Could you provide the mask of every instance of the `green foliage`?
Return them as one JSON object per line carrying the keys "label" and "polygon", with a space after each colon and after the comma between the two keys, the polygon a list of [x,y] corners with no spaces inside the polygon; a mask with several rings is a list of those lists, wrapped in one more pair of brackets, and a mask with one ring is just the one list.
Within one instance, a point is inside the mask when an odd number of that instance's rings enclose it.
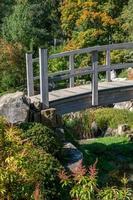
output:
{"label": "green foliage", "polygon": [[97,122],[98,126],[102,129],[104,128],[105,124],[107,124],[107,126],[113,128],[118,128],[116,127],[120,124],[124,124],[127,123],[131,128],[133,125],[132,123],[133,119],[133,115],[130,111],[126,110],[122,110],[111,108],[102,108],[100,109],[96,109],[93,114],[94,114],[96,122]]}
{"label": "green foliage", "polygon": [[[106,137],[102,138],[98,138],[93,140],[89,140],[83,143],[81,143],[79,148],[82,153],[83,153],[84,157],[84,162],[86,165],[91,164],[95,161],[96,158],[98,158],[98,162],[97,166],[99,170],[98,184],[103,187],[104,186],[106,186],[108,181],[108,186],[111,187],[115,185],[121,185],[121,180],[120,182],[121,176],[122,174],[126,173],[127,177],[132,173],[130,170],[130,166],[133,162],[132,154],[133,150],[133,145],[128,140],[128,138],[124,137]],[[129,187],[131,182],[127,184]]]}
{"label": "green foliage", "polygon": [[127,188],[128,179],[124,176],[124,177],[122,180],[123,186],[121,187],[117,187],[115,186],[111,187],[99,188],[97,182],[97,175],[96,162],[91,166],[86,168],[80,163],[78,167],[69,175],[64,171],[60,172],[59,174],[60,180],[61,178],[62,187],[70,187],[69,192],[70,195],[72,199],[89,200],[109,200],[113,199],[120,200],[131,200],[132,198],[133,191],[129,188]]}
{"label": "green foliage", "polygon": [[115,35],[115,40],[119,41],[118,40],[118,36],[116,37],[120,31],[119,21],[117,17],[121,14],[123,6],[128,2],[126,1],[122,1],[118,2],[109,0],[107,1],[82,1],[77,0],[73,1],[65,0],[67,1],[63,1],[63,3],[61,7],[61,18],[62,28],[65,34],[69,40],[65,49],[72,49],[95,45],[100,44],[107,44],[114,41],[112,40],[114,39],[113,35]]}
{"label": "green foliage", "polygon": [[6,91],[12,88],[14,88],[14,89],[21,86],[22,87],[24,88],[25,82],[26,73],[25,64],[25,59],[24,48],[21,44],[17,43],[11,44],[13,43],[9,43],[4,40],[0,39],[0,92]]}
{"label": "green foliage", "polygon": [[73,115],[67,115],[64,117],[64,121],[67,128],[69,128],[69,130],[74,137],[74,138],[78,139],[82,137],[83,138],[90,138],[91,136],[91,124],[93,121],[93,116],[88,114],[89,110],[88,112],[83,111]]}
{"label": "green foliage", "polygon": [[122,15],[121,14],[122,27],[125,32],[125,33],[127,40],[131,41],[133,38],[133,19],[132,21],[133,13],[133,9],[132,4],[133,6],[133,0],[129,0],[128,3],[128,5],[124,7]]}
{"label": "green foliage", "polygon": [[[68,60],[65,58],[56,58],[58,59],[53,59],[49,60],[49,71],[51,72],[55,72],[65,70],[69,69],[68,68]],[[61,47],[63,46],[59,47],[55,49],[56,48],[51,48],[50,53],[51,54],[55,54],[63,51],[63,47]]]}
{"label": "green foliage", "polygon": [[115,198],[117,200],[128,200],[132,199],[132,190],[130,189],[125,187],[121,189],[117,189],[117,187],[109,187],[105,188],[101,191],[100,191],[98,195],[99,199],[100,200],[111,200]]}
{"label": "green foliage", "polygon": [[37,123],[28,123],[26,124],[21,124],[20,127],[21,128],[24,130],[22,135],[24,140],[25,139],[28,138],[29,141],[33,141],[32,142],[36,147],[40,147],[48,153],[51,153],[53,155],[57,155],[59,152],[61,148],[61,144],[59,140],[52,130],[49,128],[41,124]]}
{"label": "green foliage", "polygon": [[[0,28],[1,30],[1,26],[3,22],[4,17],[8,16],[11,12],[13,6],[15,2],[15,0],[1,0],[0,3]],[[1,36],[1,32],[0,34]]]}
{"label": "green foliage", "polygon": [[58,20],[58,9],[56,9],[56,6],[58,6],[58,0],[55,4],[53,1],[48,1],[48,0],[44,2],[43,0],[39,1],[39,2],[35,0],[33,1],[27,0],[25,1],[17,1],[17,2],[14,7],[12,14],[5,18],[5,20],[3,24],[3,37],[8,41],[15,42],[19,42],[25,46],[29,49],[36,48],[41,45],[42,46],[46,45],[47,47],[47,43],[54,39],[54,37],[58,37],[57,36],[60,31]]}
{"label": "green foliage", "polygon": [[[132,39],[132,0],[127,1],[123,0],[118,1],[114,0],[98,0],[100,1],[92,0],[87,0],[83,1],[77,0],[72,1],[68,0],[61,1],[57,0],[23,0],[2,0],[0,3],[0,27],[1,31],[0,35],[2,39],[6,40],[7,44],[11,45],[16,48],[16,63],[9,63],[10,59],[9,55],[5,55],[5,53],[1,47],[1,40],[0,44],[2,59],[0,57],[0,66],[6,65],[3,72],[0,67],[0,93],[13,88],[15,89],[21,86],[24,90],[25,82],[25,51],[29,50],[33,50],[33,55],[38,56],[38,46],[42,46],[49,49],[49,51],[55,53],[60,51],[80,48],[95,45],[116,42],[121,42]],[[53,59],[49,61],[49,71],[52,72],[68,69],[68,62],[67,58],[62,58],[58,59]],[[86,55],[84,56],[79,56],[75,57],[75,68],[90,65],[90,57]],[[117,53],[112,53],[112,57],[113,63],[126,61],[122,57],[121,52]],[[66,86],[68,82],[62,81],[59,85],[60,88]],[[50,47],[53,46],[54,37],[57,41],[57,48]],[[91,80],[89,76],[84,77],[85,81]],[[38,76],[38,65],[35,70]],[[100,59],[104,56],[99,55]]]}
{"label": "green foliage", "polygon": [[131,127],[133,127],[133,113],[127,110],[122,110],[111,108],[100,108],[98,109],[92,109],[76,113],[73,115],[66,115],[64,118],[65,123],[67,127],[69,127],[71,132],[76,139],[83,138],[89,138],[93,136],[91,132],[91,126],[94,121],[97,123],[98,127],[103,134],[107,128],[108,127],[113,128],[117,128],[119,124],[127,124]]}
{"label": "green foliage", "polygon": [[62,187],[66,187],[70,186],[70,190],[69,193],[72,199],[74,198],[82,200],[90,200],[95,199],[95,193],[97,189],[97,181],[96,177],[97,173],[96,167],[96,163],[94,163],[94,165],[89,167],[87,171],[84,166],[83,167],[81,161],[78,166],[74,169],[71,175],[68,175],[65,171],[61,171],[59,174],[60,180],[61,178]]}
{"label": "green foliage", "polygon": [[59,162],[42,148],[35,146],[27,137],[27,140],[22,138],[23,132],[19,129],[15,127],[11,127],[3,118],[0,118],[0,199],[10,199],[8,200],[15,199],[13,200],[22,199],[27,199],[31,200],[37,198],[41,200],[45,198],[50,200],[57,197],[56,193],[58,193],[57,188],[57,181],[58,183],[57,174],[60,167]]}

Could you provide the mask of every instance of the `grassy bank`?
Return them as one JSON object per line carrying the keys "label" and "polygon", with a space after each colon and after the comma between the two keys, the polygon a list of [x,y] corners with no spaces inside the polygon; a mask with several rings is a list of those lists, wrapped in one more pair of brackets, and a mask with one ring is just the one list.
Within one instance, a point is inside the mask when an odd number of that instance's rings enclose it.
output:
{"label": "grassy bank", "polygon": [[[103,186],[104,185],[106,185],[106,182],[110,183],[112,186],[115,181],[119,186],[120,182],[120,178],[124,175],[125,172],[129,179],[130,179],[131,174],[133,174],[132,169],[129,167],[133,166],[133,156],[132,158],[133,152],[133,143],[129,142],[127,138],[123,137],[104,137],[106,138],[101,138],[83,141],[80,141],[80,150],[83,152],[84,156],[84,164],[86,165],[94,163],[95,160],[98,159],[98,163],[97,166],[99,173],[99,184]],[[133,188],[133,182],[129,182],[132,186]]]}

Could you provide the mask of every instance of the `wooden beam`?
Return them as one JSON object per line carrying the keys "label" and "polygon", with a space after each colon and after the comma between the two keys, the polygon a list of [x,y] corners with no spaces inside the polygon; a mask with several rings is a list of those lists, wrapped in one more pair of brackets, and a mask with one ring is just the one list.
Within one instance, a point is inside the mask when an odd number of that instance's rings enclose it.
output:
{"label": "wooden beam", "polygon": [[62,57],[73,55],[76,55],[86,53],[92,53],[94,51],[107,51],[109,49],[111,50],[124,49],[122,50],[127,49],[132,49],[133,47],[133,42],[128,42],[130,43],[123,43],[113,44],[107,45],[97,46],[84,48],[75,50],[69,51],[64,52],[50,55],[49,58],[49,59],[53,59],[57,58]]}
{"label": "wooden beam", "polygon": [[110,63],[110,50],[109,48],[106,52],[106,66],[109,68],[106,72],[106,79],[109,83],[111,80],[111,76]]}
{"label": "wooden beam", "polygon": [[[71,55],[69,57],[69,66],[70,74],[73,74],[74,70],[74,57],[75,56]],[[74,77],[72,76],[69,80],[69,85],[71,87],[69,88],[74,87]]]}
{"label": "wooden beam", "polygon": [[44,49],[40,48],[39,51],[39,56],[40,72],[40,93],[41,101],[43,109],[44,109],[49,107],[49,98],[48,83],[48,56],[47,49]]}
{"label": "wooden beam", "polygon": [[33,96],[34,96],[34,85],[33,70],[33,66],[32,57],[32,53],[26,53],[26,64],[27,78],[27,93],[28,97]]}
{"label": "wooden beam", "polygon": [[96,51],[95,50],[92,54],[92,66],[94,73],[93,71],[92,80],[92,106],[97,106],[98,104],[98,73],[97,69],[98,63],[98,52]]}

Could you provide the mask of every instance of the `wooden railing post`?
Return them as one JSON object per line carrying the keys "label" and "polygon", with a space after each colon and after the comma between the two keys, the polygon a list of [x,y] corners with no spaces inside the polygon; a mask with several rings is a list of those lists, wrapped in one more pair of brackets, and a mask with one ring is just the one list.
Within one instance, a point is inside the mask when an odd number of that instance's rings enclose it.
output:
{"label": "wooden railing post", "polygon": [[[74,57],[75,56],[71,55],[69,57],[69,66],[70,74],[73,73],[74,69]],[[69,84],[70,88],[73,87],[74,87],[74,77],[71,77],[69,80]]]}
{"label": "wooden railing post", "polygon": [[40,48],[39,51],[39,57],[40,73],[40,96],[43,110],[44,109],[49,107],[49,98],[48,83],[48,54],[47,49],[44,49]]}
{"label": "wooden railing post", "polygon": [[26,64],[27,78],[27,93],[28,97],[33,96],[34,96],[34,87],[33,72],[33,66],[32,57],[32,53],[26,53]]}
{"label": "wooden railing post", "polygon": [[[106,52],[106,66],[109,67],[110,67],[110,63],[111,65],[110,60],[110,51],[109,48]],[[109,83],[111,80],[111,70],[109,68],[106,72],[106,79]]]}
{"label": "wooden railing post", "polygon": [[98,74],[97,70],[98,60],[98,51],[93,51],[92,54],[92,66],[93,70],[92,81],[92,106],[97,106],[98,104]]}

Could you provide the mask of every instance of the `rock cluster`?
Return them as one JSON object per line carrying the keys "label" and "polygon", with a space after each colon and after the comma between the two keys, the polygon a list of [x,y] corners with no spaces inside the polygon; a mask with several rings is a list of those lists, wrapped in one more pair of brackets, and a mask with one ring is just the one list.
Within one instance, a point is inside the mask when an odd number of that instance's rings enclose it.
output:
{"label": "rock cluster", "polygon": [[42,106],[39,100],[34,101],[32,102],[28,99],[26,97],[23,93],[24,92],[18,92],[14,93],[6,94],[1,97],[0,98],[0,115],[4,117],[8,120],[9,123],[14,124],[18,124],[24,122],[31,122],[31,121],[35,122],[39,122],[51,127],[54,128],[60,127],[62,125],[62,121],[60,116],[56,114],[56,109],[53,108],[42,110]]}

